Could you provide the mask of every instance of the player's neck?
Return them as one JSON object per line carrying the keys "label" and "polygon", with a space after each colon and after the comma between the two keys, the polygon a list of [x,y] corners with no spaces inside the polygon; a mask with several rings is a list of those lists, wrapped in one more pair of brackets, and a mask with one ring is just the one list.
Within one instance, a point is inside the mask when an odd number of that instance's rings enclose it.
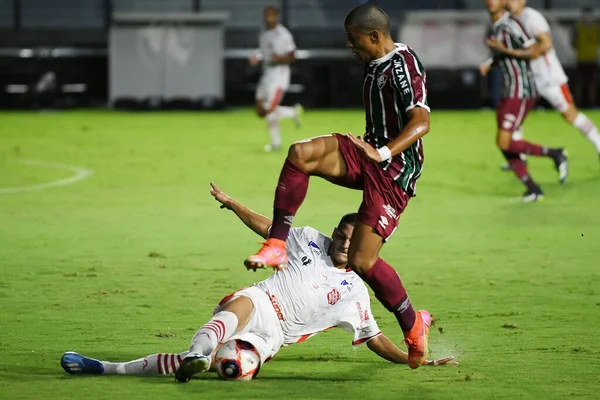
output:
{"label": "player's neck", "polygon": [[491,19],[493,23],[497,22],[499,20],[504,16],[506,11],[502,10],[499,11],[491,14]]}
{"label": "player's neck", "polygon": [[381,45],[377,53],[373,59],[374,60],[381,58],[385,56],[389,53],[395,50],[397,47],[395,43],[391,38],[388,38],[384,40],[384,41]]}

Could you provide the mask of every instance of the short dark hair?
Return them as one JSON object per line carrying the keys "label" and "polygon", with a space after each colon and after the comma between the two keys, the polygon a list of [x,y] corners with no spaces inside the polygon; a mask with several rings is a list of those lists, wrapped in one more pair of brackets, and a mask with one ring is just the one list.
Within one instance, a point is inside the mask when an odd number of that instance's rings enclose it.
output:
{"label": "short dark hair", "polygon": [[279,7],[278,7],[274,5],[269,5],[264,8],[264,12],[269,11],[271,11],[278,15],[280,15],[280,11]]}
{"label": "short dark hair", "polygon": [[349,213],[344,215],[340,220],[337,227],[339,229],[343,227],[343,225],[349,224],[351,225],[355,225],[357,221],[357,216],[359,215],[355,212],[351,213]]}
{"label": "short dark hair", "polygon": [[373,31],[380,31],[388,35],[390,31],[390,23],[388,15],[377,5],[370,3],[365,3],[358,6],[351,10],[347,16],[344,23],[345,27],[353,27],[364,33],[369,33]]}

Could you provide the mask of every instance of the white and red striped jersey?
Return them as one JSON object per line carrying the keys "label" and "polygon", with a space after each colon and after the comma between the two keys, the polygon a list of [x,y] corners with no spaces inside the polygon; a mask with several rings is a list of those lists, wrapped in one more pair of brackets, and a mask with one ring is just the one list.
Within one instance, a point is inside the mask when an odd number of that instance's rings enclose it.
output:
{"label": "white and red striped jersey", "polygon": [[[546,53],[535,59],[530,61],[530,65],[533,75],[535,83],[538,88],[545,88],[551,86],[559,86],[567,82],[568,79],[561,65],[554,48],[550,48]],[[536,37],[543,33],[551,33],[549,25],[544,16],[538,11],[530,7],[526,7],[519,19],[531,36]]]}
{"label": "white and red striped jersey", "polygon": [[290,67],[288,64],[273,64],[271,61],[273,55],[281,56],[296,50],[296,45],[292,35],[287,28],[280,24],[278,24],[275,28],[263,31],[259,37],[260,55],[262,58],[262,62],[263,74],[266,74],[280,76],[287,76],[289,81]]}
{"label": "white and red striped jersey", "polygon": [[287,248],[289,260],[288,269],[274,273],[271,277],[257,284],[269,296],[281,323],[286,345],[301,342],[318,333],[334,327],[341,328],[354,334],[353,345],[364,343],[381,334],[370,308],[370,297],[366,286],[359,276],[350,269],[337,269],[328,254],[332,239],[310,227],[292,228],[287,240]]}

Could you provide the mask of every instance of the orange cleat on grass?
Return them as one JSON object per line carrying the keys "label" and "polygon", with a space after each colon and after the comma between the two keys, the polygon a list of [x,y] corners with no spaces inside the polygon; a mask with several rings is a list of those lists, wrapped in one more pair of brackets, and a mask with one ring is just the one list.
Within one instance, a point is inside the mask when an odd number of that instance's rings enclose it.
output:
{"label": "orange cleat on grass", "polygon": [[408,347],[408,364],[411,369],[416,369],[425,362],[428,354],[428,337],[432,319],[430,313],[424,310],[421,310],[417,312],[415,323],[412,329],[405,334],[405,341]]}
{"label": "orange cleat on grass", "polygon": [[276,270],[281,270],[287,268],[288,259],[285,241],[273,238],[269,238],[263,244],[262,248],[254,255],[250,256],[243,262],[247,269],[251,269],[253,270],[270,267]]}

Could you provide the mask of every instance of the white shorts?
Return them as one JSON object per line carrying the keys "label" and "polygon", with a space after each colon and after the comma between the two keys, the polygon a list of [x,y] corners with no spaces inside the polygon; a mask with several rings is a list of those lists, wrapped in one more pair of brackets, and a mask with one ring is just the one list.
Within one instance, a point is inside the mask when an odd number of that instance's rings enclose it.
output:
{"label": "white shorts", "polygon": [[228,340],[238,339],[246,341],[252,344],[260,354],[262,363],[271,360],[284,344],[284,335],[280,325],[280,321],[268,296],[264,291],[255,286],[245,288],[241,289],[223,298],[217,307],[215,308],[214,313],[221,311],[228,303],[242,296],[247,297],[254,303],[254,310],[247,325],[240,331]]}
{"label": "white shorts", "polygon": [[263,109],[270,111],[274,110],[281,102],[285,93],[289,86],[289,77],[285,74],[277,74],[267,73],[262,75],[256,89],[255,98],[261,101]]}
{"label": "white shorts", "polygon": [[538,89],[539,94],[552,105],[552,107],[562,113],[566,112],[571,104],[573,104],[573,99],[569,88],[566,82],[561,85],[556,85],[539,88]]}

